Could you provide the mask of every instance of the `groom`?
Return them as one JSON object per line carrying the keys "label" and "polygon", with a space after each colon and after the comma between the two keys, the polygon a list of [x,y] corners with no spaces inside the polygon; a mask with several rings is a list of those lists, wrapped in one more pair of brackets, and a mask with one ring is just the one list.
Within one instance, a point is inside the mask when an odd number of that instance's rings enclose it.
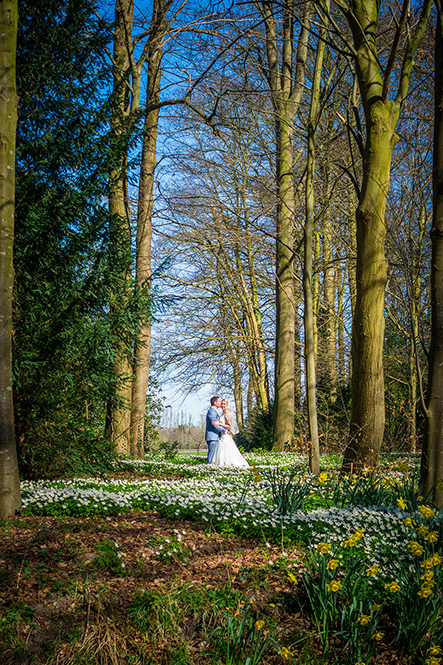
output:
{"label": "groom", "polygon": [[207,460],[208,464],[211,464],[214,456],[217,445],[221,437],[226,431],[230,432],[230,427],[219,422],[219,415],[216,409],[221,407],[221,400],[219,396],[215,396],[210,399],[211,406],[208,411],[206,417],[206,424],[205,439],[208,446],[208,456]]}

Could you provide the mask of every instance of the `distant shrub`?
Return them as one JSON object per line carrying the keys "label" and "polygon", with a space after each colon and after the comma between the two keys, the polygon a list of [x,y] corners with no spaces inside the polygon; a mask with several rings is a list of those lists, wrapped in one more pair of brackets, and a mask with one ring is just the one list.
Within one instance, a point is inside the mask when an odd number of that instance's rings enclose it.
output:
{"label": "distant shrub", "polygon": [[273,425],[274,407],[272,402],[267,409],[262,409],[257,406],[255,406],[247,420],[244,427],[240,429],[235,438],[237,445],[247,451],[262,449],[266,451],[272,450],[273,440]]}

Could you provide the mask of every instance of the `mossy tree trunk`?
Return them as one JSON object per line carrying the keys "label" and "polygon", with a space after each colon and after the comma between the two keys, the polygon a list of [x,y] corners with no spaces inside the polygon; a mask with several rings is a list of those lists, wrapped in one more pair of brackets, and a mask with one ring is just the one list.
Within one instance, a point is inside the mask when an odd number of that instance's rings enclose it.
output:
{"label": "mossy tree trunk", "polygon": [[[127,170],[127,135],[129,131],[128,118],[130,111],[130,50],[132,46],[132,30],[133,0],[116,0],[115,11],[113,62],[114,83],[113,88],[113,107],[111,123],[115,141],[119,143],[119,154],[115,161],[115,166],[110,174],[109,210],[111,215],[111,235],[115,260],[121,273],[121,289],[123,293],[123,301],[112,303],[112,308],[126,307],[131,291],[131,238],[128,193]],[[116,342],[114,369],[117,385],[115,402],[112,409],[111,426],[109,434],[117,453],[130,454],[130,438],[132,386],[132,368],[130,343],[123,324],[119,324],[115,330]]]}
{"label": "mossy tree trunk", "polygon": [[16,66],[16,54],[18,11],[16,0],[0,0],[0,77],[1,83],[0,106],[0,287],[0,517],[12,516],[20,509],[21,503],[20,487],[14,427],[12,377],[12,298],[14,277],[13,262],[14,217],[15,201],[15,141],[17,117]]}
{"label": "mossy tree trunk", "polygon": [[[150,366],[151,340],[150,310],[151,254],[153,198],[159,113],[158,107],[146,113],[144,125],[142,156],[139,185],[137,221],[136,250],[136,275],[135,280],[136,300],[140,299],[143,310],[137,334],[134,352],[134,379],[132,387],[131,428],[131,456],[144,458],[144,433],[146,398]],[[166,0],[154,0],[152,17],[148,42],[147,73],[147,89],[146,104],[148,108],[159,104],[162,71],[161,64],[163,49],[163,39],[166,32],[166,12],[170,3]]]}
{"label": "mossy tree trunk", "polygon": [[384,298],[387,275],[387,264],[384,248],[386,231],[385,218],[386,199],[389,187],[391,158],[397,139],[395,130],[403,103],[407,93],[414,54],[422,38],[431,7],[431,0],[426,0],[413,34],[409,39],[400,69],[398,91],[394,100],[388,99],[389,79],[397,60],[397,50],[407,22],[409,3],[404,3],[385,70],[381,70],[377,54],[377,27],[379,4],[376,0],[353,0],[349,6],[339,1],[352,31],[355,64],[366,121],[366,141],[363,160],[363,181],[356,214],[357,258],[356,273],[356,298],[352,332],[352,406],[349,439],[344,456],[342,472],[376,466],[383,437],[385,421],[383,364],[382,360],[384,333]]}

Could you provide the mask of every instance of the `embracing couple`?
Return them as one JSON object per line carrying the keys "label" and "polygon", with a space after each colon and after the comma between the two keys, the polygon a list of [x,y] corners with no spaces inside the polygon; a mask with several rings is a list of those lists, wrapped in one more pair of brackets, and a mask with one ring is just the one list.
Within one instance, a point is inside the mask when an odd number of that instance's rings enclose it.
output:
{"label": "embracing couple", "polygon": [[[208,448],[208,464],[215,464],[222,466],[249,467],[249,465],[239,451],[231,434],[233,418],[229,406],[229,401],[214,395],[210,401],[211,405],[206,416],[206,428],[205,437]],[[217,409],[222,409],[222,413],[220,416]]]}

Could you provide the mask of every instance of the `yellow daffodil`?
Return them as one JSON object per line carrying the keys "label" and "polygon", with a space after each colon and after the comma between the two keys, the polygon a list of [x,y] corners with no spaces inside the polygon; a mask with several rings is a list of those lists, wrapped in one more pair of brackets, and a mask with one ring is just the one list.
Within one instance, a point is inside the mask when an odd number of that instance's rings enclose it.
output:
{"label": "yellow daffodil", "polygon": [[415,523],[414,522],[411,518],[406,518],[403,520],[405,525],[409,527],[413,527]]}
{"label": "yellow daffodil", "polygon": [[409,469],[408,465],[406,463],[402,463],[398,465],[400,466],[398,467],[401,472],[406,473]]}
{"label": "yellow daffodil", "polygon": [[331,559],[327,564],[326,568],[329,570],[335,570],[339,565],[339,561],[336,559]]}
{"label": "yellow daffodil", "polygon": [[434,511],[428,506],[419,506],[419,510],[422,516],[427,519],[432,518],[434,515]]}
{"label": "yellow daffodil", "polygon": [[425,496],[421,495],[419,496],[418,496],[417,500],[420,502],[424,501],[424,497]]}
{"label": "yellow daffodil", "polygon": [[438,655],[443,652],[443,650],[440,646],[436,645],[432,645],[429,649],[428,652],[430,655],[434,656]]}
{"label": "yellow daffodil", "polygon": [[378,611],[381,607],[381,604],[377,604],[375,603],[371,605],[370,609],[374,612]]}
{"label": "yellow daffodil", "polygon": [[350,537],[349,539],[344,542],[344,547],[354,547],[356,544],[356,540],[354,537]]}
{"label": "yellow daffodil", "polygon": [[256,625],[257,630],[259,630],[259,631],[263,628],[264,624],[264,621],[262,620],[258,620],[255,625]]}
{"label": "yellow daffodil", "polygon": [[433,589],[432,586],[428,585],[423,585],[418,593],[419,596],[425,599],[429,597],[433,593]]}
{"label": "yellow daffodil", "polygon": [[318,481],[319,483],[324,484],[327,480],[327,474],[326,472],[322,472],[319,476]]}
{"label": "yellow daffodil", "polygon": [[285,660],[289,659],[292,655],[292,654],[285,646],[281,647],[281,655]]}
{"label": "yellow daffodil", "polygon": [[325,543],[320,543],[316,545],[317,552],[318,551],[322,554],[327,554],[331,547],[331,544]]}
{"label": "yellow daffodil", "polygon": [[369,578],[369,576],[377,575],[379,571],[379,567],[378,565],[374,565],[372,566],[366,570],[366,574]]}
{"label": "yellow daffodil", "polygon": [[371,620],[371,616],[362,614],[357,620],[357,623],[360,623],[361,625],[365,625],[369,624]]}
{"label": "yellow daffodil", "polygon": [[288,579],[291,583],[296,584],[297,584],[297,579],[293,574],[289,572],[288,575]]}
{"label": "yellow daffodil", "polygon": [[407,505],[403,498],[401,497],[397,499],[397,503],[398,507],[402,510],[406,510],[407,506]]}
{"label": "yellow daffodil", "polygon": [[424,552],[424,549],[421,544],[420,544],[416,541],[410,541],[409,545],[408,546],[411,551],[411,553],[417,556],[421,556]]}
{"label": "yellow daffodil", "polygon": [[396,581],[392,581],[392,582],[385,585],[385,589],[389,590],[391,593],[395,593],[399,591],[400,590],[400,586],[399,585]]}
{"label": "yellow daffodil", "polygon": [[426,559],[421,563],[421,567],[425,568],[426,569],[430,569],[434,567],[434,566],[438,566],[443,561],[443,557],[437,553],[434,553],[432,556],[427,559]]}
{"label": "yellow daffodil", "polygon": [[363,538],[364,533],[364,529],[361,529],[356,531],[353,537],[357,540],[359,540]]}
{"label": "yellow daffodil", "polygon": [[434,577],[434,571],[432,570],[428,570],[419,578],[428,582],[432,582]]}
{"label": "yellow daffodil", "polygon": [[372,635],[372,639],[375,639],[376,641],[380,641],[382,640],[384,636],[384,632],[380,631],[378,631]]}
{"label": "yellow daffodil", "polygon": [[327,584],[326,586],[328,591],[335,593],[336,592],[342,588],[342,584],[341,581],[334,580]]}
{"label": "yellow daffodil", "polygon": [[426,536],[425,540],[426,540],[431,543],[433,543],[437,541],[438,539],[438,534],[436,531],[432,531]]}
{"label": "yellow daffodil", "polygon": [[429,569],[433,568],[434,564],[433,561],[433,557],[428,557],[430,558],[426,559],[420,564],[422,568]]}
{"label": "yellow daffodil", "polygon": [[430,658],[425,661],[426,663],[426,665],[440,665],[441,661],[441,658],[437,658],[433,656],[430,657],[432,658]]}
{"label": "yellow daffodil", "polygon": [[425,536],[428,534],[429,530],[429,529],[427,526],[423,525],[417,529],[417,533],[420,535]]}

